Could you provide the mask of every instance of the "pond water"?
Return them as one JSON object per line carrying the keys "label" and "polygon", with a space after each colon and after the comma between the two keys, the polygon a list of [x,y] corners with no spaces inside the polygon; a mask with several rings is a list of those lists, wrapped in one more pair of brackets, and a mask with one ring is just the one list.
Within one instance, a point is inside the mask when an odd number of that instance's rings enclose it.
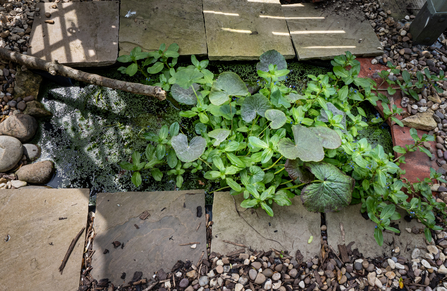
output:
{"label": "pond water", "polygon": [[[162,125],[169,125],[176,121],[184,127],[190,127],[177,115],[180,109],[167,101],[159,101],[153,98],[135,95],[125,92],[95,86],[76,83],[69,87],[63,87],[51,82],[44,82],[41,88],[39,97],[46,108],[53,113],[53,118],[41,120],[37,135],[32,142],[42,146],[42,155],[40,160],[49,159],[54,161],[56,169],[55,177],[46,185],[56,188],[91,188],[92,203],[97,192],[148,191],[169,191],[177,189],[173,179],[165,178],[159,183],[143,174],[143,183],[138,189],[130,182],[130,171],[124,171],[118,166],[119,162],[128,159],[134,151],[144,152],[147,142],[142,135],[148,131],[157,132]],[[287,85],[300,89],[305,85],[307,74],[318,74],[326,72],[328,69],[294,62],[288,65],[292,71],[287,81]],[[210,69],[215,73],[231,70],[237,73],[246,81],[256,82],[256,74],[255,63],[210,63]],[[391,137],[387,128],[373,128],[362,134],[374,144],[381,143],[388,152],[392,150]],[[211,187],[203,183],[199,174],[189,174],[185,178],[184,189],[203,189]],[[368,119],[373,118],[378,114],[372,106],[365,108],[368,113]],[[211,203],[212,196],[207,194],[207,204]],[[118,76],[113,72],[114,78]]]}

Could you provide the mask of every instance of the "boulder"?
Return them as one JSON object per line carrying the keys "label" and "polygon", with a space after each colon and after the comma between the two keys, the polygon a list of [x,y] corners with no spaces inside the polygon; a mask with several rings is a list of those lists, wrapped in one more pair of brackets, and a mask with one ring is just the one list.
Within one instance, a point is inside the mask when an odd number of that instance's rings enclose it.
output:
{"label": "boulder", "polygon": [[54,170],[54,165],[52,161],[44,161],[22,166],[16,173],[19,180],[27,182],[33,184],[43,184],[47,183],[51,180]]}
{"label": "boulder", "polygon": [[437,125],[437,124],[433,117],[433,111],[429,110],[429,111],[409,116],[402,120],[402,123],[406,126],[418,129],[423,130],[429,131],[434,129]]}
{"label": "boulder", "polygon": [[6,172],[10,170],[16,166],[21,159],[23,155],[23,148],[21,142],[16,138],[8,136],[0,136],[0,172]]}
{"label": "boulder", "polygon": [[23,113],[26,114],[33,116],[37,118],[40,118],[52,116],[52,114],[50,111],[46,110],[44,106],[40,102],[36,101],[30,101],[26,103],[26,108],[25,108]]}
{"label": "boulder", "polygon": [[17,114],[12,116],[11,116],[5,120],[0,124],[0,135],[7,135],[12,136],[18,139],[22,142],[30,141],[34,136],[36,132],[38,126],[37,122],[35,118],[29,115],[25,114]]}
{"label": "boulder", "polygon": [[17,98],[21,97],[23,100],[23,98],[31,95],[37,97],[39,92],[40,85],[42,81],[42,76],[35,74],[29,70],[24,71],[18,66],[17,73],[15,79],[14,93],[14,97]]}
{"label": "boulder", "polygon": [[37,160],[40,156],[41,152],[41,148],[37,145],[33,144],[23,144],[23,153],[29,161],[33,161]]}

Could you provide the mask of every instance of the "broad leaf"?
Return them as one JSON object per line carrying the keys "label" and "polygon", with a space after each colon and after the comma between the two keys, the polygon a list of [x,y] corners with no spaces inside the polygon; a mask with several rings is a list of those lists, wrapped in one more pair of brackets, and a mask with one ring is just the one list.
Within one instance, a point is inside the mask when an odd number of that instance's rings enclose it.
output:
{"label": "broad leaf", "polygon": [[237,74],[232,72],[222,72],[219,76],[213,85],[209,97],[211,103],[215,105],[221,105],[228,101],[230,96],[245,96],[249,94],[248,90],[245,84]]}
{"label": "broad leaf", "polygon": [[201,137],[194,137],[188,145],[188,141],[186,135],[180,133],[180,134],[171,138],[171,144],[174,149],[176,153],[178,158],[183,162],[192,162],[198,159],[202,155],[205,150],[206,146],[206,140]]}
{"label": "broad leaf", "polygon": [[208,133],[208,136],[216,139],[216,140],[213,144],[215,147],[219,146],[222,141],[223,141],[230,135],[231,131],[226,129],[217,129]]}
{"label": "broad leaf", "polygon": [[241,113],[242,119],[246,122],[250,122],[256,117],[256,113],[263,117],[265,116],[265,112],[269,109],[271,108],[269,100],[264,96],[261,94],[255,94],[255,95],[247,97],[244,101],[241,107]]}
{"label": "broad leaf", "polygon": [[273,129],[277,129],[281,127],[285,124],[287,119],[286,118],[285,114],[282,111],[274,109],[270,109],[265,111],[265,118],[271,121],[270,126]]}
{"label": "broad leaf", "polygon": [[327,163],[309,163],[307,166],[319,181],[306,186],[301,193],[301,198],[304,205],[309,211],[318,212],[323,212],[336,211],[342,209],[350,204],[355,183],[355,180],[342,172],[335,166]]}
{"label": "broad leaf", "polygon": [[319,138],[312,129],[299,125],[295,125],[292,127],[294,138],[294,142],[287,138],[281,140],[278,145],[278,151],[285,157],[292,160],[298,158],[304,161],[319,161],[323,160],[324,156],[324,152],[323,147]]}
{"label": "broad leaf", "polygon": [[[180,103],[188,105],[196,105],[197,103],[197,99],[196,95],[193,90],[198,94],[201,92],[197,92],[200,87],[199,85],[194,83],[194,84],[186,89],[185,89],[177,84],[173,84],[171,88],[171,93],[174,99]],[[194,90],[193,89],[192,87],[194,87]]]}
{"label": "broad leaf", "polygon": [[341,146],[341,139],[337,132],[329,128],[321,126],[317,126],[319,127],[312,127],[310,128],[318,137],[323,147],[329,149],[335,149]]}
{"label": "broad leaf", "polygon": [[299,160],[292,160],[288,159],[285,164],[285,169],[288,173],[290,178],[294,180],[296,184],[305,183],[309,183],[314,180],[314,177],[312,173],[302,166],[300,166],[300,164]]}
{"label": "broad leaf", "polygon": [[176,72],[174,78],[175,76],[176,84],[177,84],[185,89],[188,89],[193,83],[197,83],[203,76],[203,75],[198,69],[193,66],[190,66],[186,68],[181,68]]}
{"label": "broad leaf", "polygon": [[[287,63],[283,55],[278,52],[275,50],[269,50],[261,55],[260,57],[260,61],[256,66],[257,70],[262,70],[260,71],[268,72],[269,70],[269,65],[272,64],[277,66],[277,70],[280,70],[287,69]],[[277,78],[280,80],[285,80],[285,76],[284,76]]]}

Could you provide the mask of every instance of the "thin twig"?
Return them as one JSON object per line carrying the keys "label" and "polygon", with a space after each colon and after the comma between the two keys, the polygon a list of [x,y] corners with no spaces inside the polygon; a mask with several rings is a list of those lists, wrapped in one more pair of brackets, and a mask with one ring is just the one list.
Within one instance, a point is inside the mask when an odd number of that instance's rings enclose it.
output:
{"label": "thin twig", "polygon": [[196,229],[196,233],[197,232],[201,225],[201,222],[200,222]]}
{"label": "thin twig", "polygon": [[223,242],[237,246],[248,248],[249,247],[245,245],[232,242],[231,241],[223,240]]}
{"label": "thin twig", "polygon": [[76,243],[83,232],[84,232],[85,228],[84,226],[81,230],[72,241],[68,249],[62,262],[60,267],[59,268],[60,273],[62,274],[69,257],[71,254],[76,244]]}

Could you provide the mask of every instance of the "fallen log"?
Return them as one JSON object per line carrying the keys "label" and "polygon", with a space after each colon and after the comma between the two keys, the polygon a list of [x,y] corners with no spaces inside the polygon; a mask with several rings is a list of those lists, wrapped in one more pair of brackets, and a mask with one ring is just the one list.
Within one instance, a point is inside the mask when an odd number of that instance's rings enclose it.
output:
{"label": "fallen log", "polygon": [[107,78],[96,74],[92,74],[77,70],[70,67],[59,64],[56,62],[48,62],[31,56],[25,55],[2,48],[0,48],[0,58],[20,64],[32,69],[35,69],[47,71],[52,75],[58,75],[71,78],[80,81],[95,85],[107,87],[132,93],[154,97],[160,100],[166,100],[166,91],[157,86],[152,86],[136,83],[128,82]]}

